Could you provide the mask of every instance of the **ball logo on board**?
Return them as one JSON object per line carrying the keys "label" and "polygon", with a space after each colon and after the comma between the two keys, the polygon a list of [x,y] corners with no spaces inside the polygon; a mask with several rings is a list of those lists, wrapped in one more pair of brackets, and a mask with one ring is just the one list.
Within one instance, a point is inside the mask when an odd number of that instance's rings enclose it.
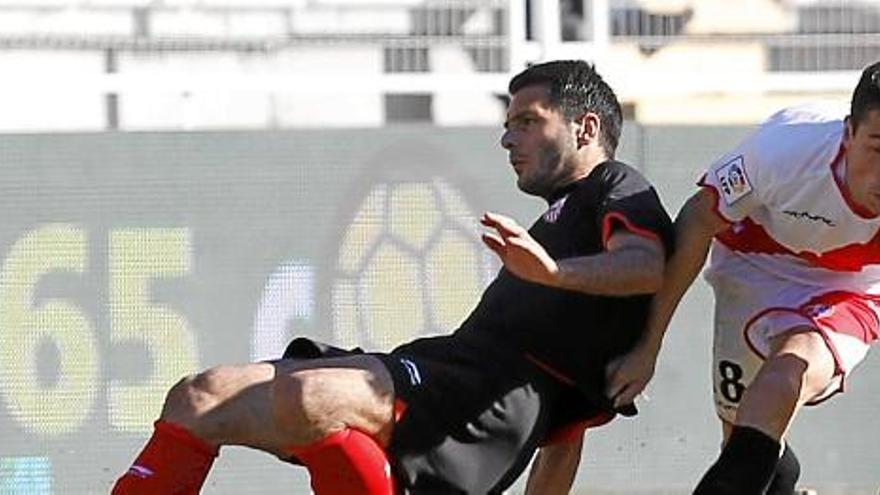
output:
{"label": "ball logo on board", "polygon": [[344,347],[359,346],[370,349],[388,349],[417,337],[447,333],[455,328],[474,306],[487,281],[487,264],[490,260],[480,242],[477,218],[460,192],[447,180],[435,177],[421,181],[390,181],[377,183],[366,193],[339,245],[331,296],[334,342]]}

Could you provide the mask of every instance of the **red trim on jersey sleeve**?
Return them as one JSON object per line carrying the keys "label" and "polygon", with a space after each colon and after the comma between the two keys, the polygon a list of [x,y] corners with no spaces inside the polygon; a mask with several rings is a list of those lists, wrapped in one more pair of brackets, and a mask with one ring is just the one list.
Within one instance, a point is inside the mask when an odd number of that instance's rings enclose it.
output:
{"label": "red trim on jersey sleeve", "polygon": [[662,243],[658,234],[652,231],[638,227],[634,224],[622,213],[613,211],[608,213],[603,217],[602,224],[602,239],[603,247],[607,247],[608,242],[612,234],[613,222],[620,222],[625,229],[639,236]]}
{"label": "red trim on jersey sleeve", "polygon": [[720,195],[715,185],[706,182],[707,175],[704,173],[702,177],[697,181],[697,185],[702,188],[709,191],[713,195],[715,200],[713,206],[713,210],[716,215],[726,223],[731,224],[735,222],[735,221],[729,218],[722,213],[720,209]]}
{"label": "red trim on jersey sleeve", "polygon": [[730,249],[737,252],[744,253],[787,255],[798,257],[812,265],[839,272],[858,272],[868,265],[880,264],[880,232],[875,233],[873,237],[864,244],[854,243],[823,253],[818,254],[806,251],[795,252],[784,246],[771,237],[764,227],[756,223],[749,217],[716,235],[716,239]]}
{"label": "red trim on jersey sleeve", "polygon": [[845,149],[842,141],[840,148],[837,154],[830,164],[831,174],[845,202],[856,215],[864,219],[869,219],[876,218],[877,216],[856,202],[852,196],[848,187],[845,182],[840,179],[836,169],[844,164],[843,159]]}

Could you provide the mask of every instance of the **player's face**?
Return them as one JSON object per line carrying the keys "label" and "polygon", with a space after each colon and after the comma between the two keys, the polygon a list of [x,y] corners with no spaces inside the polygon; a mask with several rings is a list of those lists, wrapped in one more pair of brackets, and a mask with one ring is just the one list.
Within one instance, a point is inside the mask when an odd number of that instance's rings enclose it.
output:
{"label": "player's face", "polygon": [[517,183],[519,188],[527,193],[544,197],[548,197],[557,188],[571,181],[574,173],[572,164],[577,151],[576,140],[576,131],[572,122],[565,118],[561,110],[552,106],[549,101],[549,88],[545,85],[533,85],[522,88],[513,95],[508,109],[504,133],[501,139],[501,144],[509,153],[509,159],[518,177]]}
{"label": "player's face", "polygon": [[845,144],[847,165],[846,170],[846,181],[847,187],[855,202],[875,215],[880,215],[880,110],[873,110],[868,112],[863,121],[858,124],[857,129],[853,131],[852,123],[848,122],[847,137]]}

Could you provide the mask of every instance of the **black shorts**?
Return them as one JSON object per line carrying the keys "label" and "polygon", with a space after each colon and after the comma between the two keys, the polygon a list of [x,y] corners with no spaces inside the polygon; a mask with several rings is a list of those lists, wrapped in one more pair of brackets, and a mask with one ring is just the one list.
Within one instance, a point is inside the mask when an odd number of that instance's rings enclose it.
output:
{"label": "black shorts", "polygon": [[[590,401],[572,387],[561,382],[518,353],[452,335],[421,339],[401,346],[388,353],[371,353],[383,362],[392,376],[395,388],[395,399],[405,405],[405,410],[396,424],[387,450],[402,492],[410,494],[500,493],[514,482],[526,467],[535,451],[548,437],[551,432],[581,420],[607,416],[608,412]],[[359,349],[347,351],[304,339],[296,339],[287,349],[284,358],[334,357],[360,353]]]}

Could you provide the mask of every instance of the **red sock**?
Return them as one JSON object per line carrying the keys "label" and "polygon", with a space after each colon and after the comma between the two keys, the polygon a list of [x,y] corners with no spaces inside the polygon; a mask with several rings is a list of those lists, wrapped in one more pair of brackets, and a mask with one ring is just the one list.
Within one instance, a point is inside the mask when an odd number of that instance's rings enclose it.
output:
{"label": "red sock", "polygon": [[384,449],[369,435],[354,429],[344,429],[310,445],[290,449],[290,453],[307,467],[311,478],[311,485],[316,495],[392,495],[396,493],[395,483]]}
{"label": "red sock", "polygon": [[201,487],[218,453],[218,448],[209,445],[182,427],[165,421],[160,420],[155,422],[153,435],[133,464],[123,476],[118,479],[112,491],[112,495],[131,495],[164,494],[183,495],[198,494]]}

